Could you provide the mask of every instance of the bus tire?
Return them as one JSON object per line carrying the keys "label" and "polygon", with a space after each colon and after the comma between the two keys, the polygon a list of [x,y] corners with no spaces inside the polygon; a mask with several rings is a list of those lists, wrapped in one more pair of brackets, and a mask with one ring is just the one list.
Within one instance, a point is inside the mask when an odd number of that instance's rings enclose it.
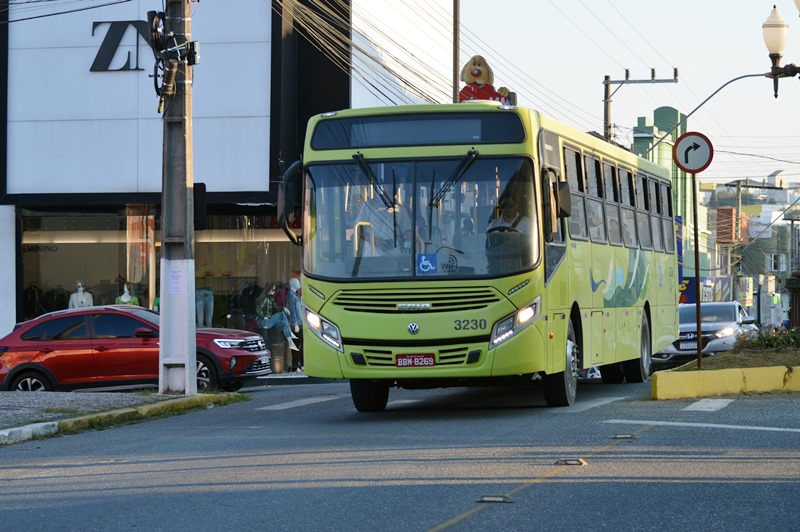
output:
{"label": "bus tire", "polygon": [[570,319],[567,332],[567,340],[565,348],[565,370],[561,372],[545,375],[543,380],[545,400],[548,406],[569,406],[574,403],[576,396],[578,377],[578,371],[580,355],[580,348],[578,344],[574,326],[572,318]]}
{"label": "bus tire", "polygon": [[640,356],[636,359],[626,361],[621,364],[624,372],[627,383],[639,383],[646,382],[650,375],[652,359],[651,348],[651,339],[649,321],[645,312],[642,319],[640,349]]}
{"label": "bus tire", "polygon": [[601,374],[602,382],[606,384],[618,384],[623,382],[625,377],[621,363],[614,363],[600,366],[599,369]]}
{"label": "bus tire", "polygon": [[385,410],[388,401],[389,387],[387,383],[379,381],[359,379],[350,379],[350,385],[351,395],[354,406],[360,412],[380,412]]}

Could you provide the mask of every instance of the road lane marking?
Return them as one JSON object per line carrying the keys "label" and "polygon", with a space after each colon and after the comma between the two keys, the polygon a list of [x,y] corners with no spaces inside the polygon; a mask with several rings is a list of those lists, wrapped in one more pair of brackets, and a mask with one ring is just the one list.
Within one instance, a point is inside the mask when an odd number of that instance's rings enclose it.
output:
{"label": "road lane marking", "polygon": [[686,411],[698,411],[711,412],[720,410],[724,408],[734,401],[733,399],[702,399],[699,401],[695,402],[683,409]]}
{"label": "road lane marking", "polygon": [[576,413],[581,412],[613,402],[626,399],[626,397],[607,397],[609,398],[604,398],[586,401],[582,401],[567,408],[550,410],[554,413]]}
{"label": "road lane marking", "polygon": [[713,428],[735,430],[765,431],[776,432],[787,432],[800,433],[800,429],[794,428],[767,427],[763,426],[753,426],[731,425],[704,423],[670,422],[662,421],[636,420],[625,420],[613,419],[603,421],[603,423],[643,425],[666,426],[688,427],[701,428]]}
{"label": "road lane marking", "polygon": [[332,396],[324,396],[301,399],[284,403],[257,408],[254,410],[267,410],[265,411],[283,410],[323,402],[340,399],[349,396],[347,395],[334,395]]}

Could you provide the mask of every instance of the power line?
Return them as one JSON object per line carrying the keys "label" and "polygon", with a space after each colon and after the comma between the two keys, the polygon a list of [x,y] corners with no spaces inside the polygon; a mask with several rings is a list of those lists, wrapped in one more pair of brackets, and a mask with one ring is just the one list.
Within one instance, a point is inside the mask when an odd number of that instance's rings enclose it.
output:
{"label": "power line", "polygon": [[[9,20],[8,23],[20,22],[49,17],[84,11],[130,2],[132,0],[115,0],[107,3],[55,12]],[[11,0],[8,8],[0,10],[0,12],[6,11],[10,14],[11,6],[15,6],[15,12],[41,9],[41,7],[23,7],[28,4],[49,2],[54,2],[57,0],[28,0],[20,2],[15,2]],[[70,4],[79,3],[84,0],[62,1],[63,4]]]}

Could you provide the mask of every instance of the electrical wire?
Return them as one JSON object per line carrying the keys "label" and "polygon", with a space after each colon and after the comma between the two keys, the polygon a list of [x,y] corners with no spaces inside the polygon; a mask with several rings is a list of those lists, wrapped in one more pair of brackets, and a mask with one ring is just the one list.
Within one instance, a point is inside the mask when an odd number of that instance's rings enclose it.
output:
{"label": "electrical wire", "polygon": [[[130,2],[132,0],[114,0],[102,4],[83,7],[77,7],[65,10],[18,18],[6,22],[11,23],[26,21],[84,11]],[[10,16],[11,10],[13,6],[15,14],[24,13],[30,11],[38,11],[51,5],[58,0],[29,0],[19,1],[9,0],[8,7],[1,9],[0,12],[7,12]],[[60,0],[60,4],[80,4],[86,2],[87,0]],[[31,4],[47,4],[40,6]],[[94,2],[97,0],[88,0]]]}

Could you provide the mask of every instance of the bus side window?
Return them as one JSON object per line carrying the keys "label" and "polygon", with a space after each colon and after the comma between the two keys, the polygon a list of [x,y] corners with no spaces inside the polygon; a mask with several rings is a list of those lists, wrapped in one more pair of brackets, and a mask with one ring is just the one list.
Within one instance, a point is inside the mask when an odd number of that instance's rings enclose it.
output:
{"label": "bus side window", "polygon": [[648,179],[649,193],[649,202],[653,243],[655,251],[663,252],[664,248],[662,236],[661,215],[661,210],[660,191],[658,182],[652,179]]}
{"label": "bus side window", "polygon": [[662,218],[663,233],[666,252],[671,254],[675,252],[674,237],[674,223],[672,207],[672,194],[671,187],[667,184],[662,183],[660,186],[661,190],[661,196],[662,208],[661,212]]}
{"label": "bus side window", "polygon": [[612,245],[622,245],[622,238],[620,222],[619,200],[619,192],[617,184],[617,178],[616,167],[609,163],[604,163],[603,168],[603,175],[605,186],[605,199],[606,219],[608,230],[608,236],[609,240]]}
{"label": "bus side window", "polygon": [[636,219],[637,223],[640,247],[648,250],[652,249],[652,235],[650,225],[649,207],[648,186],[648,182],[647,177],[641,174],[636,174]]}
{"label": "bus side window", "polygon": [[618,172],[620,190],[621,222],[623,241],[626,247],[633,248],[638,247],[636,231],[636,220],[634,187],[633,180],[633,176],[630,170],[625,168],[620,167]]}
{"label": "bus side window", "polygon": [[575,239],[584,240],[588,239],[585,210],[584,184],[580,153],[568,148],[564,148],[564,158],[565,174],[571,190],[571,213],[568,224],[570,236]]}
{"label": "bus side window", "polygon": [[589,233],[593,242],[607,243],[607,238],[605,224],[605,218],[603,198],[605,193],[605,188],[603,182],[603,177],[599,159],[589,156],[584,156],[587,185],[587,202],[586,206],[587,210],[588,226]]}

